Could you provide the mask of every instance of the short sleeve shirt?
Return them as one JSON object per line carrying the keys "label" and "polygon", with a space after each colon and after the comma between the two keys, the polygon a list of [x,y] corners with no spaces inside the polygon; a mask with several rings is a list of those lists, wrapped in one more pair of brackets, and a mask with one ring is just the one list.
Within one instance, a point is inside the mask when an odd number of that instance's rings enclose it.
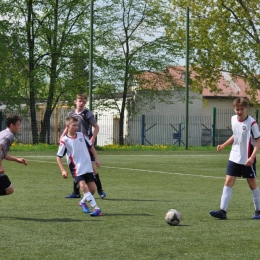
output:
{"label": "short sleeve shirt", "polygon": [[71,138],[66,135],[61,139],[59,148],[57,154],[57,156],[61,158],[65,155],[66,155],[67,163],[72,174],[75,177],[88,173],[93,173],[91,158],[90,159],[89,149],[92,145],[87,136],[80,132],[77,132],[75,138]]}
{"label": "short sleeve shirt", "polygon": [[260,133],[259,128],[255,120],[250,116],[247,117],[244,121],[240,121],[237,119],[237,115],[235,115],[231,117],[232,132],[233,130],[234,140],[230,154],[229,160],[239,164],[245,164],[247,160],[251,155],[256,144],[256,139],[260,138]]}
{"label": "short sleeve shirt", "polygon": [[76,110],[74,110],[68,113],[68,116],[72,116],[78,119],[78,130],[86,135],[90,138],[92,137],[92,125],[96,123],[96,120],[92,111],[85,109],[78,113],[77,114]]}
{"label": "short sleeve shirt", "polygon": [[3,160],[8,152],[14,140],[14,136],[12,132],[11,132],[8,127],[7,129],[1,131],[0,134],[0,145],[2,148],[2,152],[1,159]]}

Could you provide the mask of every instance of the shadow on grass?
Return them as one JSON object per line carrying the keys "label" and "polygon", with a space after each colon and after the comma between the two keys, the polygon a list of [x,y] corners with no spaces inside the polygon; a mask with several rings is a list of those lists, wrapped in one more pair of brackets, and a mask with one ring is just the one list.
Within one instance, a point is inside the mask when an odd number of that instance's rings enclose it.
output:
{"label": "shadow on grass", "polygon": [[147,216],[145,217],[149,216],[153,216],[155,215],[147,214],[133,214],[119,213],[103,213],[102,217],[104,217],[109,216],[107,217],[114,216]]}
{"label": "shadow on grass", "polygon": [[160,200],[144,199],[132,199],[116,198],[106,198],[101,200],[107,201],[105,200],[113,201],[132,201],[135,202],[133,201],[141,202],[139,201],[148,202],[159,202],[157,203],[166,202],[172,202],[172,200]]}
{"label": "shadow on grass", "polygon": [[58,218],[46,219],[34,218],[30,218],[14,217],[2,217],[3,220],[3,218],[8,219],[10,219],[26,221],[43,222],[62,222],[66,223],[75,222],[79,223],[77,222],[93,221],[93,219],[92,218],[88,220],[83,220],[67,218]]}

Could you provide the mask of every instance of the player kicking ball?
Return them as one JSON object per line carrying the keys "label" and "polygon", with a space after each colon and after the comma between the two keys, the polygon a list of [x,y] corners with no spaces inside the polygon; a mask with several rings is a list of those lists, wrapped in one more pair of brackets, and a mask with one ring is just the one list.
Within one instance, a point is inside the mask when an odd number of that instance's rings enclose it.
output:
{"label": "player kicking ball", "polygon": [[232,144],[232,148],[230,154],[226,174],[226,178],[221,198],[220,210],[209,211],[211,216],[220,219],[226,219],[228,215],[226,215],[229,203],[232,193],[232,188],[235,183],[237,177],[241,177],[246,178],[247,182],[252,193],[255,211],[252,219],[260,219],[260,191],[256,181],[256,156],[260,146],[260,134],[258,126],[255,120],[251,116],[247,115],[247,110],[249,106],[249,101],[245,98],[238,98],[234,100],[233,105],[234,111],[237,115],[232,116],[231,120],[233,135],[224,143],[217,146],[217,151],[219,152],[228,145]]}
{"label": "player kicking ball", "polygon": [[[89,140],[87,136],[80,132],[77,132],[78,128],[78,122],[77,118],[71,116],[66,118],[66,125],[68,132],[60,141],[60,145],[57,154],[57,162],[59,166],[62,173],[63,178],[67,178],[68,174],[65,169],[62,162],[62,158],[66,153],[67,162],[72,175],[76,183],[78,183],[83,194],[84,194],[82,199],[79,204],[82,208],[83,212],[88,213],[93,217],[102,216],[102,213],[100,209],[97,205],[95,200],[92,194],[94,194],[96,190],[95,177],[93,171],[91,159],[89,153],[89,149],[95,157],[96,166],[99,168],[100,164],[95,148]],[[94,209],[92,213],[85,202],[88,202]]]}

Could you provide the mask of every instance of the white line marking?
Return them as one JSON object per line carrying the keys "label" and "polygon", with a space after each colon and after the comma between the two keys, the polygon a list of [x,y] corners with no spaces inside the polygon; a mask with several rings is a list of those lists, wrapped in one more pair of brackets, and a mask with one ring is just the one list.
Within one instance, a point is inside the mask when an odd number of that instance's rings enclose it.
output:
{"label": "white line marking", "polygon": [[[126,168],[117,167],[109,166],[101,166],[102,168],[115,169],[123,170],[136,171],[143,172],[156,173],[163,174],[178,175],[182,176],[197,177],[205,178],[220,179],[225,179],[225,177],[211,176],[202,175],[194,174],[189,174],[174,172],[169,172],[157,171],[144,169]],[[43,163],[53,163],[57,164],[57,162],[44,161],[34,160],[27,160],[27,161]],[[239,180],[245,180],[241,178],[239,178],[236,179]]]}

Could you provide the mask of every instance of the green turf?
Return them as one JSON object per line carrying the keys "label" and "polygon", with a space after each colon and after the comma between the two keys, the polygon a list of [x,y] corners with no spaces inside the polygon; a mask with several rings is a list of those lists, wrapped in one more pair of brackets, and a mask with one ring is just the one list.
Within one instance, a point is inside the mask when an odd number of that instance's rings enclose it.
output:
{"label": "green turf", "polygon": [[[228,220],[215,220],[209,214],[209,210],[218,209],[224,180],[226,164],[228,159],[228,151],[218,153],[214,151],[99,151],[101,166],[99,171],[104,188],[107,194],[107,198],[102,200],[95,194],[96,200],[104,215],[98,218],[93,218],[82,212],[77,199],[65,199],[64,196],[70,193],[72,188],[72,178],[64,180],[56,163],[55,151],[42,151],[24,152],[18,151],[9,154],[28,159],[28,167],[12,162],[4,161],[4,167],[15,188],[15,193],[9,196],[0,197],[0,222],[1,230],[0,259],[56,259],[98,259],[206,259],[257,259],[259,255],[259,233],[260,221],[251,219],[254,211],[251,193],[245,180],[238,180],[235,185],[228,213]],[[183,218],[179,226],[168,226],[164,219],[165,214],[169,208],[175,208],[182,212]]]}

